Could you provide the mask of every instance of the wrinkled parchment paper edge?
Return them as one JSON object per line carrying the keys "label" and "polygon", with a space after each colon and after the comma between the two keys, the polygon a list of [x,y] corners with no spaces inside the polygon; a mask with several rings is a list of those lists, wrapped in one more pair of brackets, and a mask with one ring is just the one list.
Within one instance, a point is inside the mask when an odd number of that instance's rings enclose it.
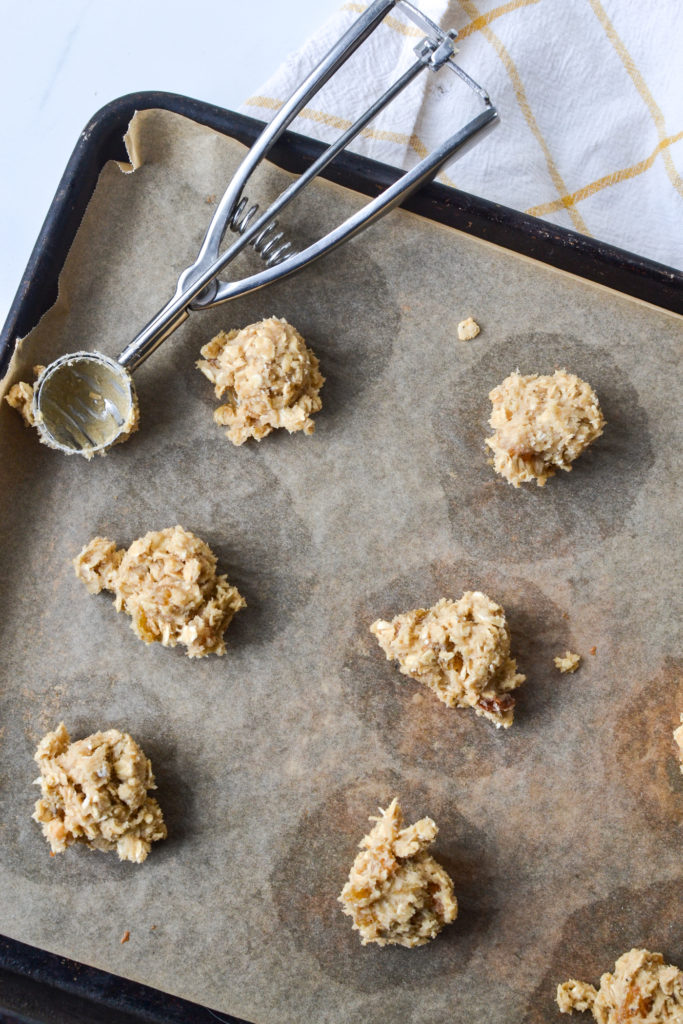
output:
{"label": "wrinkled parchment paper edge", "polygon": [[[69,293],[64,285],[63,278],[64,265],[59,272],[57,300],[42,315],[37,323],[27,335],[15,338],[10,359],[5,374],[0,380],[0,402],[4,398],[11,386],[20,375],[27,376],[27,368],[22,357],[24,344],[40,326],[45,318],[56,311],[63,310],[66,314],[70,307]],[[84,219],[98,186],[101,175],[110,164],[117,165],[122,174],[132,174],[145,164],[145,139],[144,126],[148,116],[152,114],[152,110],[134,111],[123,138],[129,161],[107,161],[101,171],[83,215]],[[33,381],[29,371],[29,382]]]}

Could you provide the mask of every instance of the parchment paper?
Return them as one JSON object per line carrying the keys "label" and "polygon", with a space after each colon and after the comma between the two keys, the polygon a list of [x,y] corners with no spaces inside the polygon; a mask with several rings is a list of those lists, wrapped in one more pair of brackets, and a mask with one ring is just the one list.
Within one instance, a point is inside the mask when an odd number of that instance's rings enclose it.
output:
{"label": "parchment paper", "polygon": [[[683,789],[671,735],[683,705],[676,620],[676,372],[681,320],[400,211],[300,276],[192,319],[137,372],[142,427],[131,441],[90,464],[46,450],[2,402],[2,682],[0,756],[0,930],[9,936],[258,1022],[544,1022],[560,1020],[553,1003],[555,984],[572,976],[594,981],[631,945],[645,945],[682,964],[680,851]],[[178,274],[194,257],[214,205],[241,156],[242,147],[168,112],[147,112],[133,124],[135,174],[106,166],[63,273],[59,302],[20,349],[11,379],[65,351],[96,347],[115,355],[171,294]],[[126,545],[142,533],[179,522],[208,541],[249,604],[229,628],[227,656],[191,662],[180,651],[142,645],[107,595],[90,596],[72,573],[71,558],[96,533]],[[130,731],[152,759],[170,834],[141,867],[77,848],[52,859],[32,814],[35,745],[62,718],[75,738],[113,725]],[[367,628],[372,620],[460,593],[480,587],[507,609],[518,665],[527,675],[511,731],[499,732],[470,713],[449,710],[387,663]],[[461,915],[434,943],[417,950],[363,948],[336,901],[370,815],[398,794],[409,820],[430,813],[441,827],[435,852],[454,877]],[[213,389],[194,366],[200,346],[215,333],[273,314],[288,317],[318,355],[327,381],[314,437],[279,435],[235,449],[212,421]],[[562,365],[596,388],[608,422],[605,434],[567,475],[518,492],[492,473],[483,447],[491,388],[512,370],[549,372]],[[359,198],[320,183],[288,226],[299,244],[358,206]],[[560,676],[551,659],[568,648],[585,658],[576,676]],[[471,344],[456,341],[456,323],[472,314],[483,328]],[[257,190],[266,199],[284,176],[270,168]]]}

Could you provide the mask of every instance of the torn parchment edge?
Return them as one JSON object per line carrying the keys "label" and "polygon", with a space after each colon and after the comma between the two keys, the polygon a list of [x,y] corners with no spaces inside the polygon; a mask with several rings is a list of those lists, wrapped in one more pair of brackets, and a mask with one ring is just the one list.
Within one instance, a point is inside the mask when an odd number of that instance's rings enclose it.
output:
{"label": "torn parchment edge", "polygon": [[[37,329],[47,315],[61,312],[65,317],[70,309],[69,295],[63,284],[63,274],[67,261],[66,257],[59,274],[57,299],[41,316],[39,320],[28,334],[14,339],[12,353],[5,373],[0,382],[0,402],[4,399],[13,383],[20,379],[24,379],[32,383],[33,379],[32,365],[34,361],[23,350],[24,343]],[[101,170],[89,201],[83,213],[82,221],[86,216],[91,202],[95,195],[102,175],[109,165],[115,164],[123,174],[132,174],[146,163],[146,155],[144,124],[153,110],[135,111],[123,136],[123,140],[128,157],[128,161],[111,160],[106,162]],[[80,229],[80,223],[73,240],[74,242]]]}

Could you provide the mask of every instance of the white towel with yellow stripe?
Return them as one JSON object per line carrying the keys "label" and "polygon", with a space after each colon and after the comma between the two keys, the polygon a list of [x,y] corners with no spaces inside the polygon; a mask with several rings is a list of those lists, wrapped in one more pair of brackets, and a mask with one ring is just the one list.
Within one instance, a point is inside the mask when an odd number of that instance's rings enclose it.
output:
{"label": "white towel with yellow stripe", "polygon": [[[458,29],[456,61],[490,93],[502,123],[470,151],[446,167],[440,181],[592,236],[663,263],[683,269],[683,116],[683,24],[679,0],[516,0],[500,4],[468,0],[416,0],[416,6],[445,29]],[[351,148],[361,154],[407,169],[480,109],[457,78],[445,71],[424,73],[367,128]],[[413,48],[425,34],[401,13],[400,4],[294,123],[294,130],[330,142],[414,59]],[[244,112],[267,121],[368,3],[347,1],[243,106]]]}

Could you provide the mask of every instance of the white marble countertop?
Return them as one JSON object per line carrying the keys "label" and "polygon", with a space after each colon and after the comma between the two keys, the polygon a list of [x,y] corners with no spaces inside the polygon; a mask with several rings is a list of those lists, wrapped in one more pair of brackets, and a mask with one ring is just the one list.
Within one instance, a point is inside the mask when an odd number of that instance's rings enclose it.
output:
{"label": "white marble countertop", "polygon": [[287,3],[264,0],[251,2],[195,0],[190,4],[172,0],[120,0],[114,5],[97,0],[27,0],[23,5],[6,0],[2,5],[5,47],[0,69],[0,92],[5,128],[0,170],[0,322],[4,321],[63,171],[82,128],[99,108],[123,94],[146,90],[173,91],[235,110],[339,4],[339,0],[291,0]]}

